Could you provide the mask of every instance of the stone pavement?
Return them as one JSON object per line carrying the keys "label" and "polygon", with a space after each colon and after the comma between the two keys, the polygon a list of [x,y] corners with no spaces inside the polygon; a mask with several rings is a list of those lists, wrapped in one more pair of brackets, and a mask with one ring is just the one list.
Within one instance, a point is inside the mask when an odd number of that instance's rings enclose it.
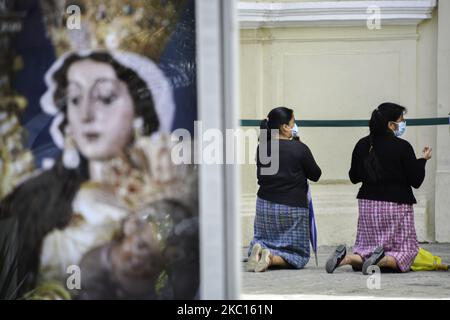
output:
{"label": "stone pavement", "polygon": [[[241,283],[242,287],[241,294],[242,299],[366,299],[421,299],[425,298],[438,299],[450,299],[450,272],[432,272],[386,273],[381,274],[381,289],[368,289],[367,284],[368,277],[359,272],[354,272],[349,265],[338,269],[332,274],[327,274],[324,268],[325,263],[328,257],[333,251],[335,247],[319,247],[318,261],[319,267],[315,266],[314,256],[303,270],[271,270],[263,273],[245,272],[243,267]],[[450,263],[450,244],[420,244],[423,248],[442,258],[444,262]],[[243,258],[246,258],[246,247],[243,251]]]}

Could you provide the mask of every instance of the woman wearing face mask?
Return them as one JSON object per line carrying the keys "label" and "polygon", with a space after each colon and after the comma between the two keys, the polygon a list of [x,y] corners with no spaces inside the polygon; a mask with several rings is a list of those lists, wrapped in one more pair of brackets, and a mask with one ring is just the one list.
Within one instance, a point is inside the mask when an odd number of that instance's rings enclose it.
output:
{"label": "woman wearing face mask", "polygon": [[357,197],[359,201],[359,215],[356,240],[352,255],[347,255],[345,246],[339,246],[326,263],[326,272],[331,273],[338,267],[344,265],[351,265],[354,270],[362,270],[365,275],[369,266],[374,265],[402,272],[409,271],[419,249],[414,223],[413,205],[417,202],[410,187],[419,188],[425,177],[425,164],[431,157],[431,147],[425,147],[422,152],[422,158],[417,159],[411,144],[399,137],[406,131],[406,123],[404,116],[406,109],[399,105],[392,103],[383,103],[373,111],[369,124],[370,130],[370,135],[361,139],[354,148],[349,176],[353,184],[363,182]]}
{"label": "woman wearing face mask", "polygon": [[[249,257],[246,267],[247,271],[263,272],[272,266],[301,269],[306,265],[310,257],[309,234],[309,219],[307,193],[308,189],[307,180],[318,181],[321,175],[321,170],[316,163],[310,150],[305,144],[295,139],[298,132],[294,117],[293,110],[283,107],[279,107],[270,111],[266,119],[261,122],[261,136],[257,154],[257,171],[258,183],[260,187],[257,195],[256,214],[254,225],[254,237],[249,246]],[[278,170],[274,173],[263,172],[273,164],[275,160],[279,160]],[[279,151],[276,155],[272,151],[273,141],[278,143]],[[268,163],[261,158],[269,154],[271,163]]]}

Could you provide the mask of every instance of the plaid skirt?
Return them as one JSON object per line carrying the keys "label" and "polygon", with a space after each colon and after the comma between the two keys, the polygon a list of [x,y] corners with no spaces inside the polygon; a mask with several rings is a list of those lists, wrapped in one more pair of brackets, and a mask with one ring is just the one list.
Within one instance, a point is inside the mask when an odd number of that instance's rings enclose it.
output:
{"label": "plaid skirt", "polygon": [[408,204],[399,204],[390,202],[359,199],[359,213],[356,242],[352,252],[359,255],[364,258],[368,258],[377,246],[384,246],[385,255],[394,257],[401,272],[408,272],[418,252],[419,247],[415,229],[413,206]]}
{"label": "plaid skirt", "polygon": [[256,204],[256,214],[254,224],[254,237],[250,244],[248,254],[249,255],[254,244],[259,243],[262,247],[270,250],[272,255],[281,257],[294,268],[299,269],[303,268],[308,262],[310,257],[309,230],[309,214],[307,208],[287,206],[262,199],[258,197]]}

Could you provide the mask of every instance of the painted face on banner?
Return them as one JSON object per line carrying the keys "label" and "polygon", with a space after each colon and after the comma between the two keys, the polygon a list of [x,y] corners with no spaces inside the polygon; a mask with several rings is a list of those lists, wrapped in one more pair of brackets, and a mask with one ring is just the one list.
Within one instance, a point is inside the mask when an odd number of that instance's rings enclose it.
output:
{"label": "painted face on banner", "polygon": [[133,100],[125,83],[118,78],[112,66],[106,63],[85,59],[74,63],[70,66],[67,76],[68,81],[67,96],[68,119],[67,134],[72,136],[80,152],[89,160],[106,160],[120,154],[131,139],[135,114]]}

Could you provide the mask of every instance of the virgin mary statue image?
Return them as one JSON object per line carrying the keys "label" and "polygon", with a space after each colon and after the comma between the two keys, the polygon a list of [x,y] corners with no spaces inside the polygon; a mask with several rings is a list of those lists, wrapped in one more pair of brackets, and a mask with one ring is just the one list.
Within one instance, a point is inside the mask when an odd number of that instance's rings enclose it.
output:
{"label": "virgin mary statue image", "polygon": [[60,158],[46,160],[43,167],[34,171],[31,177],[19,185],[3,199],[0,205],[0,219],[12,218],[16,220],[14,241],[17,247],[17,283],[19,296],[30,299],[191,299],[198,298],[199,277],[197,193],[196,169],[188,165],[175,165],[171,159],[171,128],[175,112],[175,105],[171,84],[155,62],[172,30],[183,7],[183,1],[132,1],[130,6],[119,1],[109,2],[107,7],[103,1],[79,1],[81,16],[81,28],[72,30],[58,24],[58,14],[64,17],[65,8],[60,4],[64,2],[41,1],[49,33],[59,54],[58,58],[44,76],[47,89],[40,102],[43,110],[54,117],[50,132],[54,142],[61,150]]}

